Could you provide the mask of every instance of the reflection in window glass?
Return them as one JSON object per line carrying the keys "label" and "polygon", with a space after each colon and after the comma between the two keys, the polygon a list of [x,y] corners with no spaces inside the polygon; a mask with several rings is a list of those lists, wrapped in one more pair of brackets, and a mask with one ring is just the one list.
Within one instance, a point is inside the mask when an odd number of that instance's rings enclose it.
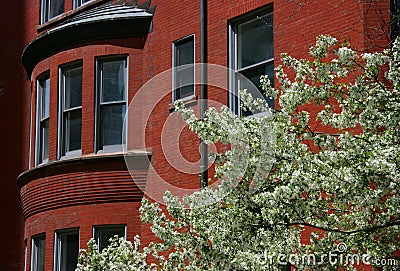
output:
{"label": "reflection in window glass", "polygon": [[120,61],[104,62],[102,72],[102,88],[101,103],[109,102],[118,101],[124,100],[125,94],[125,84],[126,80],[125,75],[125,60]]}

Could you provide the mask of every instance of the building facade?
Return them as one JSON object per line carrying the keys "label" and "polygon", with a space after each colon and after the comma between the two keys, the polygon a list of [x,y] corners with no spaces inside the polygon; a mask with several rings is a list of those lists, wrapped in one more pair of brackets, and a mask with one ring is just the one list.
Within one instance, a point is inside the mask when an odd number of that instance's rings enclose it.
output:
{"label": "building facade", "polygon": [[[151,1],[67,0],[46,0],[24,1],[16,1],[0,11],[1,35],[14,38],[2,45],[0,72],[0,102],[3,113],[0,127],[16,131],[4,135],[2,158],[4,185],[1,208],[6,222],[0,226],[7,249],[0,256],[0,270],[63,271],[74,270],[79,248],[84,248],[89,238],[95,238],[101,248],[106,246],[109,236],[118,235],[133,241],[134,235],[140,235],[147,243],[152,237],[149,227],[141,224],[139,216],[140,201],[146,195],[155,200],[160,199],[165,190],[171,188],[181,191],[191,191],[199,188],[199,139],[187,129],[173,108],[173,101],[180,99],[195,109],[199,108],[200,88],[197,84],[200,70],[194,63],[200,63],[200,1],[156,0]],[[344,0],[311,1],[265,0],[248,0],[224,1],[207,1],[207,62],[228,68],[227,73],[221,75],[224,87],[210,85],[207,89],[209,104],[229,105],[237,114],[248,114],[241,110],[236,97],[238,88],[257,88],[260,75],[268,75],[273,81],[273,68],[280,63],[280,54],[286,52],[296,57],[306,57],[309,48],[319,34],[328,34],[350,41],[352,45],[361,50],[374,50],[390,46],[392,32],[398,31],[398,24],[393,24],[393,14],[399,11],[398,1],[391,0],[373,1]]]}

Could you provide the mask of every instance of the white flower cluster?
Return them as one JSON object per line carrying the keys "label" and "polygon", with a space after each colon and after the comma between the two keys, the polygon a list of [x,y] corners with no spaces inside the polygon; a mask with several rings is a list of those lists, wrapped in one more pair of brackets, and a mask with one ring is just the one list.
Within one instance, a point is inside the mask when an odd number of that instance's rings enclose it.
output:
{"label": "white flower cluster", "polygon": [[[277,88],[273,88],[265,76],[260,80],[268,96],[278,99],[279,106],[275,110],[267,109],[264,103],[254,99],[244,91],[240,95],[246,108],[262,108],[270,111],[266,115],[254,118],[238,117],[225,106],[219,111],[212,108],[208,111],[204,120],[197,119],[192,110],[184,107],[182,103],[177,103],[176,107],[192,130],[208,143],[220,142],[229,146],[228,151],[216,154],[216,177],[211,181],[220,180],[219,185],[211,187],[180,200],[169,193],[165,195],[166,209],[146,199],[142,201],[141,220],[151,225],[151,231],[162,241],[153,243],[140,254],[138,249],[132,254],[139,266],[155,267],[160,270],[267,270],[279,267],[277,262],[266,260],[271,255],[299,253],[327,254],[334,249],[337,242],[344,242],[353,253],[369,255],[376,258],[393,258],[395,251],[400,249],[398,239],[400,235],[400,67],[400,39],[396,41],[391,49],[376,53],[360,55],[347,44],[339,45],[337,39],[327,36],[321,36],[310,50],[311,60],[298,60],[286,55],[282,56],[284,66],[276,68]],[[301,234],[307,226],[312,230],[311,243],[301,241]],[[317,270],[337,270],[338,266],[319,265]],[[151,253],[156,261],[153,265],[146,263],[145,257]],[[310,270],[309,266],[298,265],[299,270]],[[97,262],[98,254],[90,254]],[[295,75],[290,77],[288,70],[294,71]],[[351,270],[351,266],[344,266],[344,270]]]}

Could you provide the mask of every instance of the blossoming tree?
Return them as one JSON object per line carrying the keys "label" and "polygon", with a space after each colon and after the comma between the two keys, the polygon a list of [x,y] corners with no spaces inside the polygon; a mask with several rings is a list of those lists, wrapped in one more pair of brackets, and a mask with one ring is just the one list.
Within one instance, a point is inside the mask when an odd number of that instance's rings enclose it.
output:
{"label": "blossoming tree", "polygon": [[[169,193],[165,194],[166,210],[158,204],[143,198],[141,210],[141,221],[151,224],[151,229],[160,242],[154,242],[142,250],[122,241],[113,244],[114,248],[102,253],[93,251],[81,253],[77,270],[97,270],[95,258],[105,262],[109,254],[119,250],[120,255],[133,255],[124,267],[109,270],[273,270],[287,264],[300,269],[316,269],[312,265],[318,264],[317,270],[336,270],[343,265],[347,271],[358,265],[354,258],[342,260],[347,254],[365,256],[359,264],[373,265],[372,259],[395,258],[400,244],[400,148],[400,40],[395,41],[392,48],[381,52],[359,54],[346,43],[340,45],[334,37],[320,36],[310,51],[310,58],[298,60],[286,54],[282,55],[283,65],[276,68],[277,88],[272,87],[267,77],[261,78],[261,84],[267,95],[277,99],[277,109],[269,109],[262,100],[252,98],[246,91],[240,92],[244,108],[266,112],[257,117],[238,117],[226,107],[208,110],[205,120],[198,120],[193,112],[177,102],[176,107],[192,130],[208,143],[220,142],[231,146],[227,152],[216,154],[216,177],[220,182],[180,200]],[[305,228],[312,232],[308,240],[300,240]],[[307,262],[287,255],[308,255]],[[336,262],[322,258],[335,252]],[[152,264],[146,261],[151,254]]]}

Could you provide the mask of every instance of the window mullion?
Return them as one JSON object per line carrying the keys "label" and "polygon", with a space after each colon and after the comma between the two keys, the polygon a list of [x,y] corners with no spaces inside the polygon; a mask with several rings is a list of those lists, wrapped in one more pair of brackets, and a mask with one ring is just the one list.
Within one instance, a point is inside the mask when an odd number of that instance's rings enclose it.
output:
{"label": "window mullion", "polygon": [[270,64],[274,62],[274,58],[269,58],[271,59],[268,59],[264,61],[259,62],[252,65],[247,66],[243,68],[237,69],[237,72],[244,72],[250,70],[254,68],[257,68],[267,64]]}

